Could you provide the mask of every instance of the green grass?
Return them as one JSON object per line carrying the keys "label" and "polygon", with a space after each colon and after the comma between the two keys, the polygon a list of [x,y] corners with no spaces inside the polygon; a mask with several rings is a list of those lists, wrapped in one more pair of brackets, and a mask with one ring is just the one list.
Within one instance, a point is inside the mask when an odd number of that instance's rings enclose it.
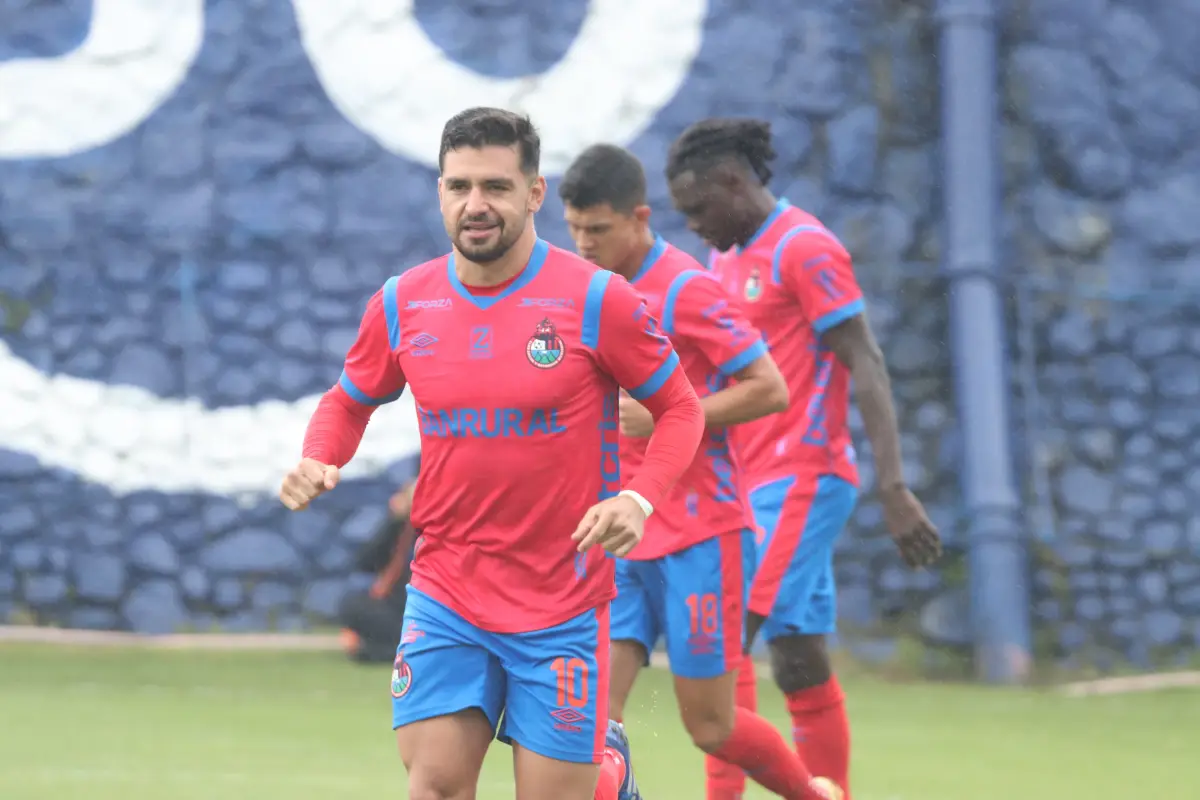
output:
{"label": "green grass", "polygon": [[[403,797],[404,776],[390,731],[389,668],[352,666],[333,654],[170,652],[144,650],[82,649],[21,645],[0,647],[0,798],[7,800],[209,800],[220,796],[250,800]],[[1069,699],[1046,692],[929,684],[888,684],[862,674],[845,679],[854,729],[854,787],[856,800],[1115,800],[1189,797],[1200,784],[1200,694],[1184,692]],[[650,669],[640,679],[627,720],[645,800],[689,800],[703,798],[702,761],[682,733],[666,674]],[[491,752],[479,796],[483,800],[513,797],[508,749],[497,744]],[[783,709],[773,686],[762,685],[764,711],[786,731]]]}

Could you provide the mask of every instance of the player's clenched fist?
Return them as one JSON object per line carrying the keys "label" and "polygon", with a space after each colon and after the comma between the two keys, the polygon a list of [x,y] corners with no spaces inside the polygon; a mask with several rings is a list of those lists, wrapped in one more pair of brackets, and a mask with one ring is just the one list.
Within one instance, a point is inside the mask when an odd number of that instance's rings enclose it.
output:
{"label": "player's clenched fist", "polygon": [[592,506],[584,516],[572,536],[573,541],[578,542],[578,552],[585,552],[597,544],[613,555],[625,556],[642,540],[646,515],[637,501],[627,496],[619,495]]}
{"label": "player's clenched fist", "polygon": [[295,511],[305,510],[313,499],[336,486],[339,479],[339,470],[337,466],[323,464],[311,458],[304,458],[284,478],[280,491],[281,502],[289,509]]}

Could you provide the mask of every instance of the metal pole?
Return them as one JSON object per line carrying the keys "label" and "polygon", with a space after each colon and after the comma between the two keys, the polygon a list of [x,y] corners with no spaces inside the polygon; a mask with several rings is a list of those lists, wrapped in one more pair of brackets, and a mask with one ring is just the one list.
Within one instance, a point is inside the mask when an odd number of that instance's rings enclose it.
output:
{"label": "metal pole", "polygon": [[1016,683],[1027,677],[1031,665],[1028,563],[1011,453],[1004,323],[999,291],[995,222],[997,215],[996,99],[997,95],[994,13],[991,0],[941,0],[937,13],[942,27],[940,52],[944,164],[945,259],[943,267],[950,280],[950,310],[959,413],[965,457],[961,480],[968,517],[971,613],[976,642],[976,666],[982,678],[993,683]]}

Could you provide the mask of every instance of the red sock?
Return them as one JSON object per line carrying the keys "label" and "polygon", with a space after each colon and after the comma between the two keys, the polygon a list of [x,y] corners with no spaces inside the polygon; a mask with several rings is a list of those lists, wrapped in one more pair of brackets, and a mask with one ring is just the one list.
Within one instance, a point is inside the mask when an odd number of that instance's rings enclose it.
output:
{"label": "red sock", "polygon": [[823,684],[787,695],[787,706],[793,722],[793,735],[797,751],[814,775],[829,778],[840,786],[846,794],[846,800],[850,799],[849,780],[850,732],[844,701],[844,694],[835,675]]}
{"label": "red sock", "polygon": [[[746,775],[742,769],[712,756],[705,756],[706,776],[706,800],[741,800],[745,791]],[[739,667],[736,688],[736,706],[752,711],[757,710],[757,678],[753,659],[747,654]]]}
{"label": "red sock", "polygon": [[767,721],[748,709],[736,708],[734,728],[728,739],[713,755],[722,760],[738,766],[760,785],[786,800],[826,800],[809,786],[812,777],[799,757],[787,744],[782,735]]}
{"label": "red sock", "polygon": [[626,765],[624,759],[619,752],[611,748],[606,748],[600,767],[600,773],[593,800],[618,800],[619,790],[625,778]]}

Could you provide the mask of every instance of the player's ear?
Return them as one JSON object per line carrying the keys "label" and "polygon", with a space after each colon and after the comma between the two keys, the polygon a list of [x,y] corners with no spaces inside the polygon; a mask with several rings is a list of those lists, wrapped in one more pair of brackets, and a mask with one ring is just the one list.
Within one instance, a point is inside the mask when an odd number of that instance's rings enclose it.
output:
{"label": "player's ear", "polygon": [[545,200],[547,189],[547,184],[544,176],[539,175],[532,181],[527,203],[527,209],[529,213],[535,213],[540,210]]}
{"label": "player's ear", "polygon": [[632,213],[635,219],[644,224],[648,224],[653,210],[647,205],[639,205],[634,208]]}

